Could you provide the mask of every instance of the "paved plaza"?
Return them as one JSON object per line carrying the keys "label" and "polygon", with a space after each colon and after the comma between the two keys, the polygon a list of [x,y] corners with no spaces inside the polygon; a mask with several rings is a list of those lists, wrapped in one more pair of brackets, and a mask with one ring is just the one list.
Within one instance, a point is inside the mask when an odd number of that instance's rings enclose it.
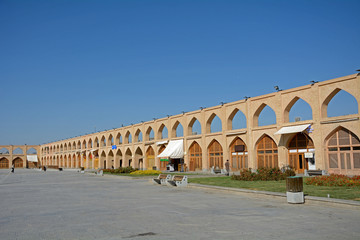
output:
{"label": "paved plaza", "polygon": [[130,179],[125,177],[109,176],[102,177],[91,174],[83,174],[73,171],[52,171],[42,172],[35,170],[16,169],[14,174],[9,174],[9,170],[0,170],[0,239],[47,239],[161,239],[360,239],[360,208],[322,203],[309,203],[301,205],[287,204],[284,198],[242,193],[227,193],[211,190],[188,187],[183,189],[154,185],[147,179]]}

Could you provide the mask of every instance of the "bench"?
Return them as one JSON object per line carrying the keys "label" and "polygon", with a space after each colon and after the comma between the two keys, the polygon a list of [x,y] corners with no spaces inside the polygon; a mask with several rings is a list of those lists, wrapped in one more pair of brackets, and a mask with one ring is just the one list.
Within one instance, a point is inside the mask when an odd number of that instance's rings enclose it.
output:
{"label": "bench", "polygon": [[188,184],[188,180],[187,176],[181,175],[174,175],[172,179],[167,181],[167,183],[169,186],[186,187]]}
{"label": "bench", "polygon": [[306,171],[308,176],[322,176],[323,175],[323,171],[321,170],[308,170]]}
{"label": "bench", "polygon": [[166,182],[171,179],[171,175],[163,174],[159,174],[159,176],[158,177],[153,179],[153,182],[162,185],[160,184],[165,185],[166,185]]}

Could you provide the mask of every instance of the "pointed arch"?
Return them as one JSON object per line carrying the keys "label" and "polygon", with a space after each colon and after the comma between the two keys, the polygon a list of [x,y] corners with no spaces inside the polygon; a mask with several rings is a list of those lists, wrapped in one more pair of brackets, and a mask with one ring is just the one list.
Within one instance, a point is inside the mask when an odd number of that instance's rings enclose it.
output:
{"label": "pointed arch", "polygon": [[188,128],[188,135],[197,135],[201,134],[201,125],[199,121],[196,117],[193,117],[189,123]]}
{"label": "pointed arch", "polygon": [[87,144],[85,138],[82,143],[82,149],[86,149],[87,148]]}
{"label": "pointed arch", "polygon": [[276,124],[276,115],[274,110],[268,105],[264,103],[262,103],[255,112],[253,118],[253,126],[257,127],[260,126],[265,126],[269,125]]}
{"label": "pointed arch", "polygon": [[122,138],[121,133],[118,133],[116,136],[115,144],[118,145],[122,144]]}
{"label": "pointed arch", "polygon": [[220,118],[214,113],[212,113],[208,119],[206,123],[206,133],[221,132],[222,130],[222,122]]}
{"label": "pointed arch", "polygon": [[155,139],[154,132],[153,128],[152,128],[150,125],[146,131],[145,141],[151,141]]}
{"label": "pointed arch", "polygon": [[314,145],[312,139],[305,133],[300,132],[296,134],[290,139],[289,140],[286,146],[287,146],[288,150],[288,165],[293,168],[296,172],[297,173],[304,173],[304,171],[309,169],[309,166],[314,166],[315,168],[315,162],[314,158],[305,158],[305,153],[314,153],[315,151]]}
{"label": "pointed arch", "polygon": [[108,167],[106,163],[107,154],[106,154],[105,150],[102,150],[100,155],[99,156],[99,164],[100,164],[99,168],[107,169],[106,168]]}
{"label": "pointed arch", "polygon": [[[114,156],[114,154],[112,150],[110,150],[107,155],[106,158],[106,167],[107,169],[114,168],[115,161]],[[105,169],[105,164],[104,167]]]}
{"label": "pointed arch", "polygon": [[146,165],[148,170],[152,170],[155,165],[155,152],[153,148],[151,147],[153,146],[149,146],[147,150],[146,151]]}
{"label": "pointed arch", "polygon": [[140,169],[144,169],[143,157],[143,153],[140,147],[136,147],[138,148],[135,151],[135,157],[134,164],[135,162],[135,167]]}
{"label": "pointed arch", "polygon": [[125,151],[125,162],[126,166],[132,166],[132,157],[133,159],[132,154],[132,150],[131,152],[130,148],[126,148],[128,149]]}
{"label": "pointed arch", "polygon": [[216,139],[212,140],[208,147],[208,151],[209,167],[212,168],[217,168],[222,169],[223,167],[223,149],[221,145]]}
{"label": "pointed arch", "polygon": [[120,149],[117,149],[115,156],[115,166],[116,168],[121,167],[122,167],[122,160],[123,162],[122,158],[122,156],[123,158],[122,153]]}
{"label": "pointed arch", "polygon": [[9,160],[7,158],[3,157],[1,158],[0,159],[0,169],[9,169],[10,165],[9,167]]}
{"label": "pointed arch", "polygon": [[183,128],[182,124],[178,121],[176,121],[172,128],[171,133],[171,137],[183,137]]}
{"label": "pointed arch", "polygon": [[22,158],[18,157],[16,157],[12,162],[12,166],[13,164],[15,168],[22,168],[24,167],[24,163]]}
{"label": "pointed arch", "polygon": [[4,147],[0,149],[0,154],[6,155],[10,154],[9,150],[6,148]]}
{"label": "pointed arch", "polygon": [[63,144],[61,144],[60,147],[60,152],[63,152]]}
{"label": "pointed arch", "polygon": [[21,148],[17,148],[13,150],[13,154],[16,155],[23,155],[24,153],[22,149]]}
{"label": "pointed arch", "polygon": [[230,164],[232,171],[237,171],[241,169],[247,169],[248,167],[248,152],[247,147],[244,141],[239,137],[235,137],[231,143],[229,149],[230,147]]}
{"label": "pointed arch", "polygon": [[256,146],[257,156],[257,164],[258,168],[278,168],[278,149],[277,145],[273,139],[269,136],[265,134],[261,136],[257,142]]}
{"label": "pointed arch", "polygon": [[132,143],[132,136],[129,130],[128,130],[125,135],[125,144],[127,144]]}
{"label": "pointed arch", "polygon": [[201,171],[202,169],[202,151],[201,147],[198,143],[197,141],[193,141],[189,148],[189,153],[190,163],[189,170],[192,171]]}
{"label": "pointed arch", "polygon": [[108,137],[107,145],[110,146],[114,145],[114,141],[113,136],[111,133]]}
{"label": "pointed arch", "polygon": [[141,130],[139,129],[138,128],[135,134],[135,141],[138,142],[142,142],[143,139]]}
{"label": "pointed arch", "polygon": [[101,137],[100,144],[101,144],[100,147],[105,147],[106,145],[106,139],[104,135]]}
{"label": "pointed arch", "polygon": [[[340,88],[336,88],[326,97],[321,106],[321,115],[323,118],[328,117],[343,116],[345,115],[358,114],[358,105],[359,103],[357,99],[350,93]],[[329,110],[329,106],[330,104],[330,108]]]}
{"label": "pointed arch", "polygon": [[93,143],[91,138],[89,138],[88,143],[88,148],[92,149],[93,147]]}
{"label": "pointed arch", "polygon": [[289,103],[285,108],[283,114],[284,118],[284,122],[293,122],[297,121],[297,118],[300,118],[300,121],[313,119],[312,113],[312,109],[310,104],[301,98],[297,96],[296,95]]}
{"label": "pointed arch", "polygon": [[158,139],[164,139],[168,138],[168,130],[166,126],[164,125],[166,124],[161,124],[161,126],[159,128],[157,136],[160,138]]}
{"label": "pointed arch", "polygon": [[[167,170],[167,166],[169,163],[169,159],[160,159],[160,171],[164,171]],[[158,146],[158,155],[162,153],[166,148],[167,147],[163,144],[162,144]]]}
{"label": "pointed arch", "polygon": [[26,154],[30,155],[34,155],[37,154],[37,150],[34,148],[29,148],[26,153]]}
{"label": "pointed arch", "polygon": [[[74,141],[72,145],[72,149],[75,150],[76,148],[76,142]],[[55,148],[54,146],[54,150],[55,152]]]}
{"label": "pointed arch", "polygon": [[229,116],[228,118],[227,125],[227,129],[230,130],[246,128],[247,126],[247,122],[245,114],[242,111],[237,108],[235,108]]}
{"label": "pointed arch", "polygon": [[326,147],[327,163],[329,167],[329,172],[334,173],[344,174],[351,175],[356,175],[360,173],[360,140],[358,136],[349,130],[341,126],[340,126],[335,129],[327,136]]}

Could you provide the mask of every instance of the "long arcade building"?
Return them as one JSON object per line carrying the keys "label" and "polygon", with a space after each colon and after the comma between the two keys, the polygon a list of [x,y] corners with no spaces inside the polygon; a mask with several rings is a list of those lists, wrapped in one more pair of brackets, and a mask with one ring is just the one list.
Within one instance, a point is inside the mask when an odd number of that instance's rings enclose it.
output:
{"label": "long arcade building", "polygon": [[[231,171],[238,171],[243,168],[280,167],[290,166],[295,168],[298,173],[302,173],[306,169],[315,169],[325,170],[331,173],[338,173],[350,175],[360,175],[360,122],[359,118],[360,82],[360,73],[347,76],[281,91],[224,104],[141,123],[46,144],[40,146],[40,161],[42,165],[55,166],[67,168],[76,168],[83,167],[88,169],[125,167],[130,165],[136,168],[166,170],[167,163],[185,163],[184,167],[190,171],[208,171],[213,167],[223,168],[226,160],[230,160]],[[355,99],[357,110],[354,114],[334,117],[328,117],[328,106],[330,102],[341,90],[348,93]],[[292,108],[301,99],[307,104],[312,114],[312,119],[291,121],[289,114]],[[171,142],[182,140],[183,160],[164,158],[157,157]],[[273,110],[276,117],[274,124],[259,127],[259,116],[267,105]],[[221,130],[217,132],[212,132],[212,123],[215,118],[219,118],[221,122]],[[234,121],[239,118],[243,120],[241,129],[234,129]],[[195,125],[201,125],[195,132]]]}

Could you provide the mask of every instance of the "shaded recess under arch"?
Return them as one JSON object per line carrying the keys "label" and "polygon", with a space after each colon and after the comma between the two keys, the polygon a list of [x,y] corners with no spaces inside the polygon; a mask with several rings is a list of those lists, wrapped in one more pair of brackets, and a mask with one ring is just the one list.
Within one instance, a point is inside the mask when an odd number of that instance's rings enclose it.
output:
{"label": "shaded recess under arch", "polygon": [[257,167],[260,168],[278,168],[278,148],[275,142],[272,138],[265,134],[260,139],[256,144],[257,148]]}
{"label": "shaded recess under arch", "polygon": [[199,144],[195,141],[191,144],[191,145],[189,149],[190,159],[190,163],[189,170],[192,171],[201,171],[202,169],[202,150]]}
{"label": "shaded recess under arch", "polygon": [[347,129],[342,127],[339,127],[330,133],[326,143],[329,172],[335,173],[348,174],[360,174],[360,142],[359,137],[352,132]]}
{"label": "shaded recess under arch", "polygon": [[231,164],[230,162],[232,171],[237,171],[243,169],[247,169],[248,167],[248,152],[247,147],[243,140],[241,138],[237,137],[232,141],[232,142],[230,146],[230,152],[231,158],[230,156]]}
{"label": "shaded recess under arch", "polygon": [[209,167],[212,168],[212,167],[216,169],[218,168],[221,169],[223,168],[223,149],[221,145],[218,141],[214,140],[209,144],[208,151]]}
{"label": "shaded recess under arch", "polygon": [[[305,153],[309,153],[313,155],[315,151],[314,145],[312,140],[307,134],[303,133],[297,133],[292,137],[287,145],[288,151],[288,165],[295,170],[295,172],[300,174],[309,169],[309,166],[314,166],[315,168],[315,161],[314,157],[310,158],[306,158],[306,157]],[[313,170],[317,170],[315,169],[310,169]]]}

